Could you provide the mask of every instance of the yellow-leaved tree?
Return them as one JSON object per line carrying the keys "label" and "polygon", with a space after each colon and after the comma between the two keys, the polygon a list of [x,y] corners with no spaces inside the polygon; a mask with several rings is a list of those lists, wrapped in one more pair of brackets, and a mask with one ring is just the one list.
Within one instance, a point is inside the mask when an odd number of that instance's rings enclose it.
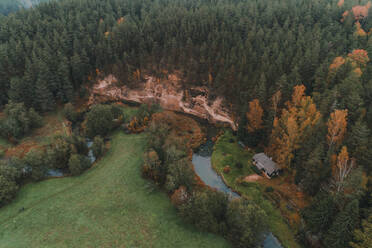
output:
{"label": "yellow-leaved tree", "polygon": [[248,122],[247,127],[248,132],[254,132],[257,130],[262,128],[262,124],[263,120],[262,119],[263,115],[263,111],[262,107],[261,107],[258,99],[255,99],[250,102],[249,103],[249,112],[246,113],[247,118]]}
{"label": "yellow-leaved tree", "polygon": [[274,161],[276,162],[284,168],[289,168],[291,161],[294,156],[293,151],[299,148],[309,132],[318,122],[321,116],[314,103],[311,97],[305,95],[305,85],[299,85],[294,87],[292,96],[292,100],[286,103],[286,108],[282,109],[281,117],[275,117],[272,131],[268,148],[265,150],[269,155],[273,157]]}
{"label": "yellow-leaved tree", "polygon": [[333,145],[337,145],[341,144],[345,135],[347,126],[347,116],[348,112],[347,109],[343,110],[337,110],[337,109],[332,113],[331,113],[330,117],[327,123],[328,129],[327,140],[329,147],[329,149],[331,149]]}

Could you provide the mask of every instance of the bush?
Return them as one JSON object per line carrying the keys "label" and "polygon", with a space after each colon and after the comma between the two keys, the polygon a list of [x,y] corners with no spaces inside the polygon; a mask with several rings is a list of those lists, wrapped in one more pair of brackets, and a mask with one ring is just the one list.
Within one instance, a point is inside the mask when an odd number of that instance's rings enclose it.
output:
{"label": "bush", "polygon": [[99,105],[94,105],[91,109],[86,115],[85,121],[86,129],[85,129],[87,136],[92,138],[97,135],[105,136],[106,135],[113,129],[114,125],[113,119],[114,120],[115,119],[115,115],[112,110],[112,106],[108,105],[107,105],[97,104]]}
{"label": "bush", "polygon": [[11,201],[15,196],[18,190],[18,186],[15,181],[4,177],[5,176],[0,175],[0,206],[2,206]]}
{"label": "bush", "polygon": [[47,157],[44,151],[42,150],[33,149],[27,153],[24,160],[27,165],[31,170],[31,178],[36,181],[38,181],[44,178],[48,169],[49,162],[48,164]]}
{"label": "bush", "polygon": [[13,161],[11,160],[9,161],[0,161],[0,206],[5,205],[5,204],[10,202],[10,200],[14,198],[18,190],[17,180],[20,178],[20,174],[17,168],[13,167]]}
{"label": "bush", "polygon": [[197,191],[193,193],[188,202],[184,204],[179,207],[181,216],[188,222],[193,224],[199,229],[203,231],[209,231],[215,233],[224,233],[226,230],[225,225],[227,207],[229,202],[228,198],[226,194],[218,191],[202,190],[204,191]]}
{"label": "bush", "polygon": [[243,168],[243,164],[241,162],[237,162],[236,164],[235,162],[235,166],[239,169],[242,169]]}
{"label": "bush", "polygon": [[78,117],[78,113],[75,111],[74,106],[70,103],[66,103],[68,104],[65,104],[63,111],[63,115],[64,115],[66,119],[73,123],[77,121]]}
{"label": "bush", "polygon": [[166,179],[166,189],[171,192],[180,187],[181,186],[186,186],[187,190],[191,190],[195,182],[195,174],[192,168],[192,166],[190,162],[187,158],[183,158],[185,159],[178,160],[168,165],[168,171]]}
{"label": "bush", "polygon": [[166,167],[161,161],[156,151],[152,149],[149,150],[149,151],[145,153],[144,158],[144,162],[142,170],[143,175],[150,178],[156,182],[157,183],[163,184],[165,180],[167,168]]}
{"label": "bush", "polygon": [[89,159],[85,156],[78,154],[72,154],[69,160],[69,169],[72,175],[75,176],[82,174],[85,170],[89,168],[91,164],[90,163]]}
{"label": "bush", "polygon": [[27,134],[34,128],[40,127],[42,124],[42,119],[40,115],[32,108],[27,110],[23,103],[15,103],[11,102],[5,106],[5,111],[6,118],[0,122],[0,135],[5,138],[9,138],[14,137],[15,139],[19,139]]}
{"label": "bush", "polygon": [[71,149],[71,153],[76,153],[84,155],[87,155],[89,151],[89,148],[88,150],[86,139],[78,135],[71,135],[67,140],[68,143],[70,143]]}
{"label": "bush", "polygon": [[103,138],[99,136],[96,136],[93,141],[92,150],[94,155],[96,159],[102,156],[104,152],[105,148],[105,146]]}
{"label": "bush", "polygon": [[257,247],[258,244],[262,242],[264,237],[263,233],[267,230],[267,217],[265,212],[258,206],[249,202],[249,201],[242,198],[238,200],[234,200],[229,203],[227,212],[226,217],[228,232],[226,236],[232,242],[235,247]]}
{"label": "bush", "polygon": [[61,136],[55,137],[52,143],[47,150],[47,158],[51,168],[62,169],[67,167],[68,166],[68,162],[71,152],[71,148],[70,144],[64,137]]}
{"label": "bush", "polygon": [[226,174],[230,173],[231,169],[230,166],[225,166],[223,170],[224,173]]}
{"label": "bush", "polygon": [[181,186],[176,190],[175,190],[171,197],[172,204],[173,203],[175,206],[179,206],[187,202],[189,195],[185,186]]}

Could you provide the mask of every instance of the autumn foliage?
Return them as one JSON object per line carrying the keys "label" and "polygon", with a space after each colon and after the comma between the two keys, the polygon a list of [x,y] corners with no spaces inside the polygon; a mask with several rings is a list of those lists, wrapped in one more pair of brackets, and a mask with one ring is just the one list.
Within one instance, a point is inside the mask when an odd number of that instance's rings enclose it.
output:
{"label": "autumn foliage", "polygon": [[355,26],[356,30],[354,34],[357,36],[363,37],[367,35],[367,34],[361,26],[360,22],[358,20],[355,24]]}
{"label": "autumn foliage", "polygon": [[305,95],[305,86],[299,85],[294,87],[292,98],[292,101],[286,103],[287,108],[283,109],[280,118],[275,117],[269,146],[267,150],[267,153],[272,156],[275,161],[284,168],[288,168],[293,157],[293,151],[300,148],[301,144],[306,137],[309,130],[317,124],[320,118],[320,113],[317,109],[311,97]]}
{"label": "autumn foliage", "polygon": [[175,190],[171,197],[171,199],[172,203],[176,206],[179,206],[185,203],[188,199],[189,198],[186,187],[184,186],[180,186],[179,188]]}
{"label": "autumn foliage", "polygon": [[249,103],[249,112],[246,113],[248,121],[247,128],[249,132],[253,132],[257,130],[262,128],[262,124],[263,120],[262,119],[263,115],[263,111],[262,107],[261,107],[258,99],[255,99],[250,102]]}
{"label": "autumn foliage", "polygon": [[133,133],[138,133],[143,132],[148,125],[149,121],[149,119],[146,115],[142,120],[137,119],[137,117],[134,117],[130,122],[128,125],[128,130],[129,130]]}
{"label": "autumn foliage", "polygon": [[340,152],[337,157],[337,161],[335,165],[333,166],[332,171],[332,175],[335,188],[337,192],[341,192],[344,188],[344,182],[351,172],[354,166],[354,159],[350,159],[349,156],[346,146],[343,146]]}
{"label": "autumn foliage", "polygon": [[352,61],[352,64],[355,63],[355,66],[362,66],[364,67],[369,61],[368,52],[366,50],[360,49],[356,49],[352,51],[354,52],[348,54],[348,59],[349,57]]}
{"label": "autumn foliage", "polygon": [[343,57],[339,56],[340,57],[336,57],[333,61],[329,68],[330,71],[337,71],[337,69],[345,63],[345,59]]}
{"label": "autumn foliage", "polygon": [[[360,49],[356,49],[349,53],[346,58],[340,56],[335,58],[329,67],[329,71],[328,80],[334,76],[339,68],[347,62],[349,62],[350,63],[352,67],[354,72],[359,76],[361,76],[363,72],[362,69],[363,69],[367,66],[366,65],[370,60],[368,56],[368,52],[366,50]],[[364,30],[360,28],[360,24],[361,23],[357,22],[357,29],[356,34],[359,36],[364,36],[365,34]]]}
{"label": "autumn foliage", "polygon": [[343,110],[336,110],[332,113],[331,114],[329,119],[327,123],[328,129],[327,139],[329,147],[331,147],[335,144],[337,145],[341,144],[345,135],[347,126],[347,117],[348,113],[347,109]]}

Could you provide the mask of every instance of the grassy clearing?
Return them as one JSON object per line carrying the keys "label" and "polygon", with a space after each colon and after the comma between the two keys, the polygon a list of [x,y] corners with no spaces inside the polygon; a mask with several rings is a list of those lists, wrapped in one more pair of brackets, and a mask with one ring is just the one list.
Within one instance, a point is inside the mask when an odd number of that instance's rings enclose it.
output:
{"label": "grassy clearing", "polygon": [[[265,210],[269,218],[270,229],[280,241],[284,247],[294,248],[301,247],[297,243],[294,238],[293,232],[286,223],[281,215],[280,211],[273,206],[270,201],[264,197],[264,187],[260,184],[256,182],[246,183],[240,183],[241,179],[244,177],[254,173],[251,168],[253,153],[242,148],[237,144],[236,139],[230,132],[225,132],[225,134],[219,138],[214,147],[214,151],[212,155],[212,164],[216,171],[224,177],[228,185],[233,189],[241,193],[245,196],[254,201]],[[237,161],[243,163],[243,168],[240,169],[233,165],[232,165],[230,161]],[[230,173],[227,174],[223,173],[223,169],[226,165],[230,165],[231,169]]]}
{"label": "grassy clearing", "polygon": [[[122,133],[116,133],[112,138],[110,150],[96,165],[81,176],[72,178],[52,179],[24,186],[13,203],[0,210],[0,247],[12,248],[17,247],[229,247],[228,243],[220,237],[210,234],[197,232],[192,227],[185,225],[177,215],[166,194],[157,189],[153,190],[148,181],[142,178],[140,174],[140,167],[142,163],[142,154],[145,148],[146,140],[144,134],[134,135],[126,135]],[[18,211],[24,206],[25,211]]]}
{"label": "grassy clearing", "polygon": [[5,148],[9,146],[10,145],[6,139],[0,137],[0,149],[1,147]]}

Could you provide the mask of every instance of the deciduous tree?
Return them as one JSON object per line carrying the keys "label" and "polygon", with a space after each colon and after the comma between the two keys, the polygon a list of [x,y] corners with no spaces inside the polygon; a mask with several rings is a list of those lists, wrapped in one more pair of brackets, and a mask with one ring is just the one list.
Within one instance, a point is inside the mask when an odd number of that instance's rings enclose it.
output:
{"label": "deciduous tree", "polygon": [[341,144],[345,135],[347,126],[347,116],[348,112],[347,109],[343,110],[337,110],[337,109],[332,113],[331,113],[330,117],[327,123],[328,129],[327,139],[329,147],[330,150],[334,144],[338,145]]}
{"label": "deciduous tree", "polygon": [[249,103],[249,112],[246,113],[248,121],[247,128],[249,132],[253,132],[257,130],[262,128],[262,124],[263,120],[262,121],[263,114],[263,110],[258,99],[255,99],[250,102]]}

